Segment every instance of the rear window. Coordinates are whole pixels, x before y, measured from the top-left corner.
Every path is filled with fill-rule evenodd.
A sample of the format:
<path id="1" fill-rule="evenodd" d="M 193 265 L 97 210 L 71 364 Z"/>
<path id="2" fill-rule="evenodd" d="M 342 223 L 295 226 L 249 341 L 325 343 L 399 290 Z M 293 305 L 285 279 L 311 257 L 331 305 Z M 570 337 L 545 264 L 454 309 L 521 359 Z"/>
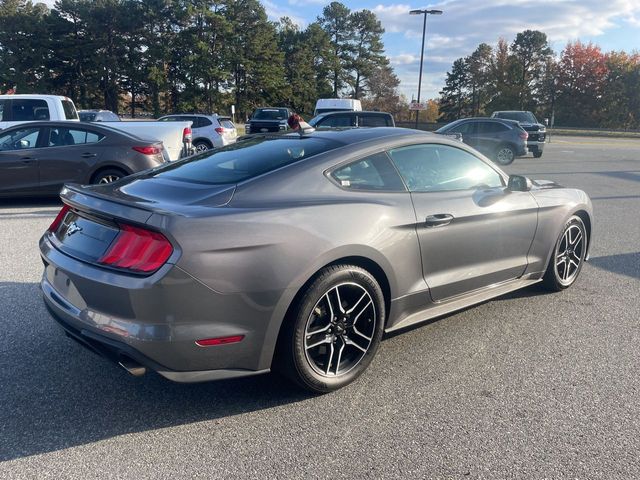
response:
<path id="1" fill-rule="evenodd" d="M 155 176 L 159 177 L 205 184 L 228 184 L 237 183 L 330 150 L 339 147 L 340 143 L 318 138 L 300 138 L 296 136 L 272 138 L 259 137 L 241 141 L 223 148 L 208 151 L 168 165 L 156 171 Z"/>
<path id="2" fill-rule="evenodd" d="M 513 120 L 520 122 L 529 123 L 537 123 L 536 119 L 532 113 L 527 111 L 515 111 L 513 112 L 497 112 L 494 116 L 497 118 Z"/>
<path id="3" fill-rule="evenodd" d="M 235 125 L 233 123 L 230 119 L 219 119 L 219 122 L 223 128 L 230 129 L 235 129 Z"/>
<path id="4" fill-rule="evenodd" d="M 84 122 L 91 122 L 95 121 L 97 114 L 94 112 L 80 112 L 79 115 L 80 120 Z"/>
<path id="5" fill-rule="evenodd" d="M 65 115 L 66 120 L 77 120 L 79 117 L 74 105 L 70 100 L 62 100 L 62 104 Z"/>
<path id="6" fill-rule="evenodd" d="M 256 110 L 252 118 L 254 120 L 286 120 L 288 117 L 286 109 L 259 109 L 261 110 Z"/>
<path id="7" fill-rule="evenodd" d="M 46 100 L 24 99 L 16 99 L 11 101 L 12 117 L 12 121 L 25 121 L 46 120 L 50 119 L 49 109 Z"/>

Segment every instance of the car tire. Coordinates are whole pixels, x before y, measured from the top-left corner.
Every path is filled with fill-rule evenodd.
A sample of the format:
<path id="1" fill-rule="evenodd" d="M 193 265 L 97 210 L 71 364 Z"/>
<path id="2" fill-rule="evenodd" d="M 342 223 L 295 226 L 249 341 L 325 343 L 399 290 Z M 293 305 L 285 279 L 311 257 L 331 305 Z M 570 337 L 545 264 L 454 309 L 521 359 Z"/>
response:
<path id="1" fill-rule="evenodd" d="M 383 293 L 375 278 L 365 269 L 352 265 L 327 266 L 317 274 L 294 305 L 283 327 L 276 356 L 276 369 L 305 390 L 315 393 L 326 393 L 344 387 L 358 378 L 366 369 L 375 355 L 382 337 L 386 313 Z"/>
<path id="2" fill-rule="evenodd" d="M 496 162 L 501 165 L 509 165 L 514 161 L 516 154 L 515 150 L 511 146 L 504 144 L 497 148 L 495 153 L 494 158 Z"/>
<path id="3" fill-rule="evenodd" d="M 93 177 L 91 183 L 94 184 L 106 184 L 111 183 L 120 179 L 128 175 L 124 171 L 116 168 L 109 168 L 97 172 Z"/>
<path id="4" fill-rule="evenodd" d="M 560 291 L 570 287 L 576 281 L 584 263 L 586 255 L 588 240 L 586 229 L 583 221 L 579 216 L 574 215 L 565 223 L 552 251 L 547 269 L 543 278 L 543 286 L 550 291 Z"/>
<path id="5" fill-rule="evenodd" d="M 542 151 L 537 151 L 533 152 L 533 154 L 534 158 L 538 158 L 542 157 L 543 153 Z"/>
<path id="6" fill-rule="evenodd" d="M 206 151 L 212 148 L 210 144 L 205 141 L 197 141 L 193 144 L 194 150 L 195 148 L 195 153 L 201 153 Z"/>

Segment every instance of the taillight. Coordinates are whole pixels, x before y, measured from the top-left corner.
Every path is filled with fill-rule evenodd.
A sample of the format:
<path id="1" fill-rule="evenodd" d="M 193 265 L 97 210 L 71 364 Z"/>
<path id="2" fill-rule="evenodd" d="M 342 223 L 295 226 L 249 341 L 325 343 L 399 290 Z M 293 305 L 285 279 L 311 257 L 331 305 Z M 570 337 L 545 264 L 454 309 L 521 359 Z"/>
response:
<path id="1" fill-rule="evenodd" d="M 183 143 L 186 143 L 191 142 L 192 138 L 192 129 L 189 127 L 187 127 L 183 129 Z"/>
<path id="2" fill-rule="evenodd" d="M 97 262 L 113 267 L 142 272 L 151 272 L 156 270 L 164 264 L 173 252 L 173 247 L 166 237 L 159 233 L 127 225 L 121 225 L 119 234 L 106 252 Z"/>
<path id="3" fill-rule="evenodd" d="M 525 131 L 524 131 L 519 134 L 519 136 L 520 138 L 526 140 L 528 137 L 528 133 Z"/>
<path id="4" fill-rule="evenodd" d="M 57 231 L 57 230 L 62 222 L 67 213 L 70 209 L 69 205 L 64 204 L 62 208 L 55 218 L 51 224 L 48 229 L 48 231 L 53 232 Z"/>
<path id="5" fill-rule="evenodd" d="M 221 127 L 217 127 L 216 129 L 215 127 L 215 131 L 219 134 L 223 134 L 225 129 Z"/>
<path id="6" fill-rule="evenodd" d="M 157 155 L 161 153 L 161 149 L 159 147 L 153 146 L 135 146 L 131 148 L 136 151 L 145 155 Z"/>

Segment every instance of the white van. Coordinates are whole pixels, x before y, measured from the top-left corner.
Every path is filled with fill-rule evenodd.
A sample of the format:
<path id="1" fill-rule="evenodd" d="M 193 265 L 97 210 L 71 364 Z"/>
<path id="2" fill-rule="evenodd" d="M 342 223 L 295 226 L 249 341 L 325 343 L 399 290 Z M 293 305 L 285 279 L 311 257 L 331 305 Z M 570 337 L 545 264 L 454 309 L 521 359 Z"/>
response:
<path id="1" fill-rule="evenodd" d="M 362 111 L 361 101 L 356 99 L 319 99 L 316 104 L 314 114 L 314 116 L 323 113 L 335 111 Z"/>

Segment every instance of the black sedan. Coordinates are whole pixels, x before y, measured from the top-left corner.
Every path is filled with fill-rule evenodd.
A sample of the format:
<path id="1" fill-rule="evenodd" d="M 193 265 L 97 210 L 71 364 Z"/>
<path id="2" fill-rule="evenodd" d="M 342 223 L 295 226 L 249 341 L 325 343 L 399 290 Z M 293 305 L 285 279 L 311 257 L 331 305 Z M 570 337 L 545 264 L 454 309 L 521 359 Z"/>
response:
<path id="1" fill-rule="evenodd" d="M 65 183 L 95 184 L 112 182 L 127 175 L 163 164 L 168 160 L 161 141 L 142 139 L 128 133 L 105 126 L 75 122 L 29 122 L 0 131 L 0 196 L 46 195 L 57 194 Z"/>

